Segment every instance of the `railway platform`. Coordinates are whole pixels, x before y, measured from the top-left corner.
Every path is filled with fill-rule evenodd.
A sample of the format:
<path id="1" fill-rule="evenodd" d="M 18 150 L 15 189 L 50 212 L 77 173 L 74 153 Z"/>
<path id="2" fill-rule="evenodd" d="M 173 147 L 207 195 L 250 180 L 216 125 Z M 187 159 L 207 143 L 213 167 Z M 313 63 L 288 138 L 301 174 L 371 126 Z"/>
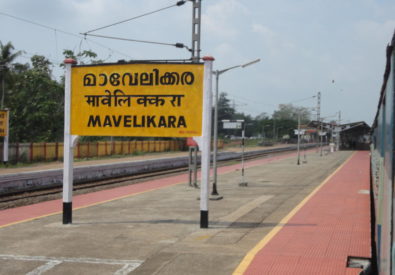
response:
<path id="1" fill-rule="evenodd" d="M 296 153 L 287 153 L 246 162 L 245 178 L 248 183 L 247 187 L 239 186 L 241 179 L 239 163 L 218 168 L 218 191 L 225 199 L 209 202 L 209 229 L 199 229 L 199 190 L 188 186 L 186 174 L 151 180 L 145 182 L 77 196 L 74 197 L 73 225 L 62 225 L 60 211 L 63 203 L 59 200 L 52 201 L 0 211 L 0 274 L 210 274 L 359 274 L 361 268 L 347 268 L 347 257 L 371 258 L 369 175 L 369 152 L 340 151 L 320 157 L 313 149 L 307 153 L 307 163 L 296 165 Z"/>

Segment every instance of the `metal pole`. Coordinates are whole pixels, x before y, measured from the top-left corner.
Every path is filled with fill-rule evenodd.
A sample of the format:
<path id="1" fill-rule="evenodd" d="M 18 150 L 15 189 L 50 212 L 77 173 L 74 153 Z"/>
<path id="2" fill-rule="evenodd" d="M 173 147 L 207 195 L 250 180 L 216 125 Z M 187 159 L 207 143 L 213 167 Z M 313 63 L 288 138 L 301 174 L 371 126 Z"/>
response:
<path id="1" fill-rule="evenodd" d="M 64 156 L 63 187 L 63 224 L 72 224 L 72 200 L 73 178 L 73 147 L 72 136 L 70 130 L 70 121 L 71 99 L 71 68 L 73 64 L 76 64 L 76 61 L 72 59 L 67 59 L 64 61 L 65 65 L 65 95 L 64 118 Z"/>
<path id="2" fill-rule="evenodd" d="M 192 169 L 192 148 L 193 147 L 189 146 L 188 163 L 188 168 L 189 178 L 188 182 L 190 187 L 191 186 L 193 185 L 192 182 L 192 172 L 193 174 Z"/>
<path id="3" fill-rule="evenodd" d="M 306 149 L 306 145 L 304 144 L 303 148 L 304 152 L 304 158 L 303 163 L 307 163 Z"/>
<path id="4" fill-rule="evenodd" d="M 204 63 L 204 87 L 203 104 L 202 143 L 201 150 L 202 154 L 201 169 L 201 177 L 200 210 L 200 228 L 208 228 L 208 190 L 210 171 L 210 152 L 211 130 L 212 99 L 212 69 L 214 58 L 212 57 L 203 57 Z"/>
<path id="5" fill-rule="evenodd" d="M 300 165 L 300 113 L 298 113 L 298 130 L 297 135 L 298 133 L 297 148 L 297 165 Z"/>
<path id="6" fill-rule="evenodd" d="M 193 162 L 193 171 L 194 175 L 193 180 L 193 184 L 195 188 L 198 188 L 197 179 L 197 168 L 198 164 L 197 166 L 198 160 L 198 148 L 199 147 L 195 146 L 191 148 L 193 148 L 194 155 Z"/>
<path id="7" fill-rule="evenodd" d="M 244 122 L 244 126 L 242 132 L 242 149 L 241 164 L 242 168 L 241 169 L 241 173 L 242 179 L 240 184 L 238 185 L 243 186 L 247 186 L 247 182 L 245 180 L 245 174 L 244 161 L 245 143 L 245 128 L 246 122 Z"/>
<path id="8" fill-rule="evenodd" d="M 212 191 L 211 195 L 215 196 L 219 196 L 217 189 L 217 153 L 218 133 L 218 103 L 219 83 L 219 71 L 217 70 L 218 71 L 214 71 L 214 73 L 216 77 L 216 87 L 214 101 L 215 110 L 214 111 L 214 130 L 213 128 L 214 133 L 213 140 L 214 138 L 213 145 L 213 174 L 214 172 L 213 179 Z"/>
<path id="9" fill-rule="evenodd" d="M 191 60 L 192 58 L 192 62 L 196 63 L 199 62 L 200 56 L 200 42 L 201 22 L 201 0 L 192 0 L 193 3 L 192 8 L 192 46 L 191 51 L 192 55 Z"/>
<path id="10" fill-rule="evenodd" d="M 221 74 L 233 69 L 241 67 L 242 68 L 252 65 L 260 61 L 260 59 L 257 59 L 241 65 L 238 65 L 234 66 L 221 70 L 219 70 L 213 71 L 213 75 L 214 73 L 216 77 L 216 85 L 214 101 L 214 127 L 213 132 L 214 130 L 213 137 L 213 175 L 214 173 L 212 191 L 210 199 L 214 200 L 218 200 L 224 198 L 221 196 L 219 196 L 217 189 L 217 166 L 218 144 L 218 104 L 219 98 L 218 100 L 219 94 L 219 77 Z"/>

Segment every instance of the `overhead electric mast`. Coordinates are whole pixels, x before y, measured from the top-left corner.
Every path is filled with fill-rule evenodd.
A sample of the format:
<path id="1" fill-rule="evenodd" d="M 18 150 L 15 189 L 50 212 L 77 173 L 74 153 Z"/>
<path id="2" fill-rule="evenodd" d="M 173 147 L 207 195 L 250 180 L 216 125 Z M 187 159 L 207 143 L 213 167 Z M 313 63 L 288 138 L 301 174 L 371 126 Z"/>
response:
<path id="1" fill-rule="evenodd" d="M 201 0 L 191 0 L 193 4 L 192 11 L 192 46 L 191 51 L 192 55 L 191 60 L 195 63 L 199 62 L 201 49 L 200 48 L 200 43 L 201 23 Z"/>

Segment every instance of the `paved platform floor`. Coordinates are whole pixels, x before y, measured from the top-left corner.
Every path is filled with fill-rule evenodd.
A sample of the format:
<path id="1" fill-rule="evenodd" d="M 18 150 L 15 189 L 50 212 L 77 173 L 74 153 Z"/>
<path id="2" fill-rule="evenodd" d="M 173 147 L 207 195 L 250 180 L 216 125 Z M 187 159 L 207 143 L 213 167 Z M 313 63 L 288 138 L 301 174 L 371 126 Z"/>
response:
<path id="1" fill-rule="evenodd" d="M 247 187 L 240 187 L 240 164 L 220 168 L 219 173 L 218 191 L 225 199 L 209 203 L 209 229 L 199 229 L 199 190 L 186 185 L 187 176 L 183 175 L 77 196 L 74 201 L 73 225 L 61 225 L 61 201 L 46 202 L 35 205 L 0 211 L 0 274 L 216 274 L 249 273 L 254 274 L 293 274 L 277 272 L 276 268 L 267 272 L 255 268 L 260 265 L 267 266 L 260 259 L 260 252 L 266 250 L 285 229 L 295 232 L 301 228 L 309 228 L 311 234 L 318 234 L 316 220 L 309 220 L 310 214 L 303 213 L 297 220 L 291 220 L 324 190 L 336 197 L 338 192 L 343 199 L 338 205 L 347 201 L 347 193 L 353 198 L 357 189 L 365 190 L 366 186 L 360 185 L 352 180 L 356 175 L 363 174 L 367 162 L 362 156 L 367 153 L 338 152 L 320 157 L 314 150 L 307 154 L 307 163 L 297 166 L 294 153 L 251 161 L 246 164 Z M 326 204 L 320 207 L 313 205 L 317 213 L 328 209 L 333 218 L 327 219 L 326 230 L 321 231 L 334 245 L 330 248 L 335 254 L 337 247 L 344 252 L 341 240 L 335 237 L 332 223 L 346 221 L 350 224 L 367 221 L 365 209 L 360 207 L 358 218 L 349 219 L 341 214 L 342 210 L 335 208 L 331 204 L 332 199 L 322 199 Z M 347 163 L 354 163 L 355 158 L 362 161 L 347 172 L 348 178 L 343 175 L 336 186 L 353 185 L 352 189 L 331 188 L 331 179 L 337 176 L 347 164 L 329 179 L 324 180 L 353 155 Z M 370 235 L 360 233 L 359 237 L 365 241 L 355 238 L 348 239 L 348 245 L 361 248 L 354 250 L 366 253 L 370 246 Z M 336 272 L 327 274 L 346 274 L 350 269 L 336 264 Z M 366 202 L 369 196 L 362 190 L 354 200 Z M 297 266 L 300 258 L 284 257 Z M 287 257 L 287 251 L 277 247 L 277 253 L 283 251 Z M 292 251 L 301 250 L 295 243 Z M 270 268 L 276 267 L 271 261 Z M 307 198 L 314 191 L 314 196 Z"/>

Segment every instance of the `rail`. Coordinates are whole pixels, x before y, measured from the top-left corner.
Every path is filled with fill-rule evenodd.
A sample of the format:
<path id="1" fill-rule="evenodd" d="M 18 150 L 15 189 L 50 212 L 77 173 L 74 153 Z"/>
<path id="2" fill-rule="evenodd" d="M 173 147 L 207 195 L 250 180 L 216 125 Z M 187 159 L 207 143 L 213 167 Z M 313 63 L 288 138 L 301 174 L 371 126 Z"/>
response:
<path id="1" fill-rule="evenodd" d="M 152 160 L 136 161 L 90 166 L 74 167 L 74 185 L 88 184 L 99 181 L 112 180 L 115 182 L 130 180 L 129 178 L 151 173 L 160 173 L 169 172 L 179 169 L 187 169 L 188 165 L 188 156 L 183 157 L 163 158 Z M 62 186 L 62 181 L 63 169 L 53 169 L 49 170 L 22 173 L 5 175 L 0 175 L 0 197 L 14 195 L 19 193 L 56 188 Z M 244 158 L 249 159 L 258 158 L 270 154 L 279 153 L 296 150 L 296 146 L 289 146 L 287 147 L 249 151 L 245 152 Z M 241 153 L 237 152 L 220 152 L 217 159 L 220 162 L 234 161 L 241 159 Z M 316 144 L 308 144 L 303 148 L 312 148 Z"/>

